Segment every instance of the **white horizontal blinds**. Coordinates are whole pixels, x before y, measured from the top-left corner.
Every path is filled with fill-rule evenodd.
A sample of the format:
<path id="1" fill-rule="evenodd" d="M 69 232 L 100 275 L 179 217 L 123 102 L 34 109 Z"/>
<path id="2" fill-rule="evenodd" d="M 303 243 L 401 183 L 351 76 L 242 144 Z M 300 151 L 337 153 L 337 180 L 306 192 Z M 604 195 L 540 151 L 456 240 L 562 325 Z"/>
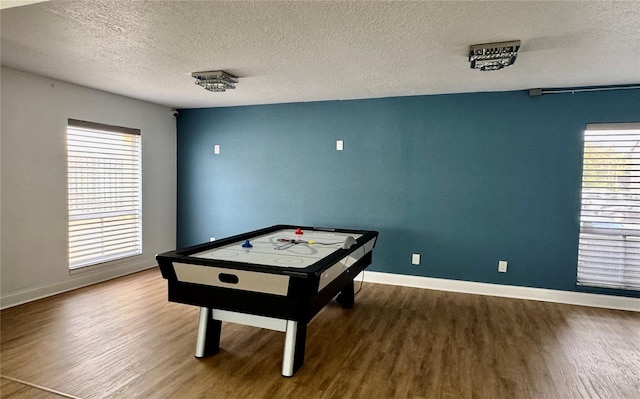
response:
<path id="1" fill-rule="evenodd" d="M 141 209 L 141 138 L 139 130 L 111 126 L 75 120 L 70 120 L 67 128 L 69 244 L 68 252 L 70 269 L 91 265 L 142 253 Z"/>
<path id="2" fill-rule="evenodd" d="M 584 153 L 581 214 L 577 279 L 578 284 L 592 286 L 633 290 L 640 290 L 640 124 L 616 124 L 614 125 L 588 125 L 584 135 Z"/>

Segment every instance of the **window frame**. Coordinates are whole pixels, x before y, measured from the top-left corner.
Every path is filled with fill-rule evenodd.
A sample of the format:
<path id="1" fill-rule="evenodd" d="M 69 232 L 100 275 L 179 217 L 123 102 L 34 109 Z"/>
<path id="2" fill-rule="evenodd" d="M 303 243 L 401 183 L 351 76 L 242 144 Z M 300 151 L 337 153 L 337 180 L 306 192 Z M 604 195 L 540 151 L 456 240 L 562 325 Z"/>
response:
<path id="1" fill-rule="evenodd" d="M 628 275 L 640 272 L 640 260 L 633 262 L 628 260 L 640 256 L 640 216 L 636 217 L 630 216 L 637 210 L 640 214 L 640 187 L 631 187 L 631 184 L 640 184 L 640 123 L 595 123 L 586 125 L 583 132 L 582 163 L 580 193 L 580 205 L 577 267 L 576 274 L 576 285 L 584 287 L 628 291 L 640 291 L 640 279 Z M 612 163 L 604 170 L 610 173 L 598 173 L 597 164 L 589 163 L 588 152 L 588 142 L 612 143 L 618 140 L 587 140 L 588 132 L 617 131 L 626 131 L 637 131 L 636 136 L 619 142 L 636 142 L 629 152 L 619 151 L 630 155 L 623 158 L 613 157 L 603 157 L 603 164 L 610 160 L 624 160 L 624 163 Z M 597 178 L 615 177 L 613 189 L 600 191 L 619 191 L 617 194 L 590 192 L 594 187 L 584 187 L 587 182 L 586 176 L 590 178 L 590 183 L 597 182 Z M 596 215 L 593 209 L 586 209 L 594 205 L 593 200 L 597 201 L 611 213 L 614 209 L 626 206 L 632 210 L 620 210 L 618 216 Z M 618 186 L 620 177 L 628 177 L 629 188 Z M 593 276 L 599 269 L 604 274 L 611 273 L 597 281 Z M 603 146 L 591 146 L 598 149 L 616 148 L 614 143 L 611 147 Z M 598 266 L 595 258 L 605 258 Z M 609 168 L 610 165 L 618 166 L 625 165 L 619 169 Z M 626 195 L 639 198 L 619 198 Z M 618 277 L 612 277 L 618 267 Z M 595 197 L 586 200 L 586 194 Z M 608 276 L 616 282 L 606 281 Z M 607 249 L 595 250 L 600 246 Z M 593 239 L 595 243 L 586 243 Z M 632 173 L 625 176 L 621 173 Z M 599 193 L 603 197 L 596 198 Z M 592 225 L 586 226 L 586 222 Z"/>
<path id="2" fill-rule="evenodd" d="M 66 169 L 67 215 L 67 262 L 70 272 L 91 268 L 140 256 L 143 252 L 142 218 L 143 214 L 142 205 L 142 194 L 143 190 L 142 175 L 143 162 L 142 157 L 142 135 L 140 129 L 131 128 L 73 119 L 69 118 L 65 131 Z M 73 168 L 74 156 L 74 145 L 69 141 L 77 143 L 78 138 L 74 138 L 70 130 L 74 130 L 106 136 L 111 135 L 124 137 L 128 135 L 134 138 L 130 147 L 121 143 L 121 148 L 133 151 L 125 157 L 131 157 L 124 162 L 134 160 L 132 168 L 120 165 L 119 174 L 109 176 L 123 179 L 122 174 L 126 171 L 131 176 L 135 187 L 127 197 L 132 205 L 133 209 L 113 210 L 115 206 L 114 201 L 110 202 L 112 211 L 85 212 L 86 217 L 93 214 L 94 218 L 85 218 L 77 213 L 80 208 L 78 202 L 72 203 L 72 173 L 80 173 L 82 167 Z M 133 249 L 110 255 L 96 256 L 84 261 L 74 261 L 72 247 L 73 235 L 77 238 L 80 234 L 72 233 L 72 226 L 74 221 L 85 220 L 101 220 L 118 217 L 131 219 L 130 227 L 113 229 L 117 233 L 121 231 L 132 236 L 128 243 Z M 100 145 L 93 146 L 96 155 L 83 157 L 87 163 L 105 161 L 99 156 L 110 153 L 106 146 L 118 146 L 118 144 L 110 144 L 102 143 L 104 154 L 100 154 Z M 105 248 L 104 225 L 100 231 L 92 234 L 98 236 L 95 240 L 102 253 L 106 252 Z M 122 189 L 116 184 L 112 199 L 121 200 L 125 197 L 118 192 Z M 112 139 L 93 137 L 95 141 Z M 120 204 L 122 209 L 128 206 Z M 77 199 L 79 193 L 74 193 Z M 98 186 L 98 190 L 105 189 Z"/>

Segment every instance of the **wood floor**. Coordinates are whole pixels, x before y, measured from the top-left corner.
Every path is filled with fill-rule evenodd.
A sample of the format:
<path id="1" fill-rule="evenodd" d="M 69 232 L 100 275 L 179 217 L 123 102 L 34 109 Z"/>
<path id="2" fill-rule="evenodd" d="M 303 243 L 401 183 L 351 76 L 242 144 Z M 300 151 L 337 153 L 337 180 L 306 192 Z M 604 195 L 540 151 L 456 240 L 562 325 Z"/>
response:
<path id="1" fill-rule="evenodd" d="M 137 274 L 1 311 L 0 369 L 2 398 L 65 398 L 128 398 L 474 398 L 585 398 L 640 399 L 640 314 L 636 313 L 512 299 L 452 293 L 365 283 L 352 310 L 345 310 L 332 302 L 309 324 L 305 365 L 291 379 L 280 376 L 284 333 L 223 323 L 220 353 L 204 359 L 194 358 L 198 313 L 197 308 L 166 301 L 166 285 L 156 268 Z"/>

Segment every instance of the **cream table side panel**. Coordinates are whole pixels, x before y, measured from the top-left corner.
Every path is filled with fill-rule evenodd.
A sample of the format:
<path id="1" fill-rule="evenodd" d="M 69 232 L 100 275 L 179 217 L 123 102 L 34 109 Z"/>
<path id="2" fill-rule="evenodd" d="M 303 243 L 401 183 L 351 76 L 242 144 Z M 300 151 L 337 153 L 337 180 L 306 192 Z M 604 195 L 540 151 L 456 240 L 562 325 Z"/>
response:
<path id="1" fill-rule="evenodd" d="M 272 294 L 286 296 L 288 292 L 289 280 L 289 276 L 274 274 L 222 268 L 182 263 L 173 263 L 173 265 L 178 281 L 234 289 Z M 228 274 L 237 276 L 238 283 L 229 283 L 220 280 L 219 274 Z"/>

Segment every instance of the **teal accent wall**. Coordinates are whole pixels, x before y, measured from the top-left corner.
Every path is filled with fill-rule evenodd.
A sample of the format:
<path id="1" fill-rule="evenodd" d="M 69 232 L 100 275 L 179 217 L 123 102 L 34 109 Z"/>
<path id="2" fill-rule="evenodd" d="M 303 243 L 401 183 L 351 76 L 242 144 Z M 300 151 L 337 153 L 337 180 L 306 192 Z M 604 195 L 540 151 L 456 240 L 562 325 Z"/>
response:
<path id="1" fill-rule="evenodd" d="M 587 289 L 576 285 L 581 172 L 582 136 L 586 123 L 640 122 L 640 89 L 530 96 L 527 91 L 442 95 L 182 110 L 178 119 L 178 246 L 183 247 L 275 224 L 307 225 L 379 230 L 380 235 L 370 270 L 392 273 L 460 280 L 630 296 L 639 296 L 637 292 Z M 497 273 L 498 260 L 509 261 L 508 273 Z M 421 266 L 411 266 L 411 253 L 421 253 Z M 344 151 L 335 151 L 338 139 L 344 140 Z M 213 155 L 214 144 L 221 145 L 221 154 Z"/>

